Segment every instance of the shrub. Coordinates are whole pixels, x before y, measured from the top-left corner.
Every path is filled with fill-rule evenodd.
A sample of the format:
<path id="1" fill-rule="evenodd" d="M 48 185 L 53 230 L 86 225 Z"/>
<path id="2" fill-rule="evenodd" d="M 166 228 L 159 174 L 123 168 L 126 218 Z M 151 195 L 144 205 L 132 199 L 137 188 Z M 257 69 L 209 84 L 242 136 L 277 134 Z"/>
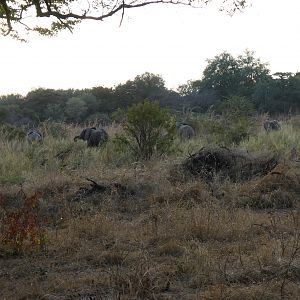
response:
<path id="1" fill-rule="evenodd" d="M 7 210 L 5 206 L 5 198 L 0 194 L 0 207 L 4 212 L 2 219 L 2 227 L 0 239 L 6 253 L 14 255 L 23 253 L 27 251 L 37 251 L 45 249 L 46 238 L 45 233 L 40 224 L 38 216 L 39 210 L 39 202 L 37 194 L 30 197 L 25 197 L 24 201 L 22 206 L 11 211 Z"/>
<path id="2" fill-rule="evenodd" d="M 155 154 L 162 155 L 168 153 L 171 149 L 175 136 L 175 120 L 171 115 L 167 109 L 161 108 L 157 102 L 152 102 L 145 100 L 144 102 L 134 105 L 124 112 L 125 119 L 123 127 L 124 129 L 124 134 L 117 136 L 116 141 L 119 145 L 127 147 L 140 159 L 148 160 Z"/>
<path id="3" fill-rule="evenodd" d="M 242 118 L 250 118 L 254 115 L 255 111 L 253 103 L 248 100 L 244 97 L 236 96 L 231 96 L 224 101 L 219 104 L 218 109 L 220 113 L 221 113 L 223 117 L 229 118 L 232 120 L 238 120 Z"/>
<path id="4" fill-rule="evenodd" d="M 238 144 L 245 139 L 249 137 L 254 127 L 254 107 L 252 103 L 243 97 L 236 96 L 232 96 L 221 103 L 217 108 L 218 115 L 210 114 L 204 114 L 198 117 L 198 133 L 207 137 L 209 143 L 214 143 L 226 145 Z"/>

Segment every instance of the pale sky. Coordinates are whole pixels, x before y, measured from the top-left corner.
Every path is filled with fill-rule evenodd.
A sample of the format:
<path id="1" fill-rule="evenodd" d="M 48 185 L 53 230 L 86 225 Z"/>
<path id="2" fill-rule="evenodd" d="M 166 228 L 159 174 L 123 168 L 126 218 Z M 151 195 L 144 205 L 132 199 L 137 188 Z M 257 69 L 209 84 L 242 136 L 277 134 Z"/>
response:
<path id="1" fill-rule="evenodd" d="M 102 22 L 89 21 L 81 24 L 72 35 L 67 31 L 61 33 L 56 37 L 48 38 L 35 35 L 29 36 L 29 43 L 23 43 L 4 37 L 0 37 L 1 64 L 0 69 L 0 95 L 12 93 L 24 94 L 39 87 L 59 89 L 76 88 L 74 89 L 90 88 L 94 86 L 105 86 L 110 87 L 127 81 L 145 72 L 150 72 L 161 75 L 170 89 L 191 80 L 201 79 L 202 73 L 207 64 L 206 60 L 226 51 L 235 56 L 242 54 L 245 49 L 254 50 L 256 58 L 260 58 L 262 62 L 268 62 L 272 72 L 300 72 L 300 0 L 249 0 L 253 4 L 242 13 L 238 13 L 231 17 L 210 6 L 200 9 L 168 5 L 156 5 L 125 11 L 125 16 L 121 27 L 119 27 L 120 14 Z"/>

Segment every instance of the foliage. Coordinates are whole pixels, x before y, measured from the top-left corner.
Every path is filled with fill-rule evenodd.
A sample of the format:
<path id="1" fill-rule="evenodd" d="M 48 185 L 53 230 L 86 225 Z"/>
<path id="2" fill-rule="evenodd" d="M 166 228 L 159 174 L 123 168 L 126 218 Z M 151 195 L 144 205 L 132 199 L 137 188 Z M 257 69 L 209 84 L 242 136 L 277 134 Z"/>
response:
<path id="1" fill-rule="evenodd" d="M 229 94 L 233 94 L 237 91 L 239 79 L 239 68 L 238 63 L 234 57 L 230 54 L 225 52 L 213 58 L 208 60 L 208 64 L 204 71 L 203 70 L 203 75 L 202 84 L 205 89 L 214 89 L 218 92 L 220 96 L 228 96 Z"/>
<path id="2" fill-rule="evenodd" d="M 40 224 L 38 216 L 39 210 L 39 204 L 38 195 L 34 194 L 33 196 L 24 198 L 23 205 L 19 208 L 15 208 L 11 211 L 6 209 L 4 196 L 0 195 L 0 207 L 4 212 L 2 223 L 3 224 L 1 232 L 1 241 L 5 246 L 6 253 L 9 253 L 13 255 L 27 252 L 44 250 L 46 243 L 46 235 Z"/>
<path id="3" fill-rule="evenodd" d="M 203 73 L 202 86 L 205 89 L 214 89 L 218 93 L 220 97 L 227 97 L 231 95 L 250 96 L 258 80 L 267 76 L 269 72 L 265 64 L 261 63 L 260 60 L 254 57 L 254 52 L 248 51 L 246 50 L 244 54 L 234 58 L 231 54 L 224 52 L 208 60 L 208 64 Z"/>
<path id="4" fill-rule="evenodd" d="M 65 118 L 63 105 L 61 104 L 53 104 L 49 103 L 51 104 L 47 104 L 45 111 L 45 118 L 46 116 L 48 120 L 58 121 L 63 121 Z"/>
<path id="5" fill-rule="evenodd" d="M 179 92 L 181 96 L 185 96 L 193 94 L 198 94 L 201 90 L 201 84 L 202 84 L 201 80 L 189 80 L 186 84 L 180 85 L 178 88 L 178 92 Z"/>
<path id="6" fill-rule="evenodd" d="M 4 0 L 0 2 L 0 18 L 1 22 L 0 31 L 1 35 L 9 35 L 19 39 L 18 31 L 20 27 L 28 31 L 35 31 L 42 35 L 53 35 L 64 29 L 72 31 L 76 24 L 84 20 L 90 20 L 101 21 L 118 13 L 131 8 L 136 8 L 148 5 L 162 2 L 161 0 L 147 1 L 143 0 L 133 1 L 120 1 L 116 0 L 112 1 L 108 0 L 102 1 L 88 1 L 85 3 L 78 1 L 63 0 L 47 1 L 38 0 L 34 1 L 26 1 Z M 232 13 L 237 10 L 242 9 L 246 6 L 246 0 L 225 0 L 228 7 L 228 11 Z M 190 1 L 182 0 L 178 0 L 175 4 L 194 5 L 208 4 L 211 1 L 201 0 L 194 0 Z M 27 22 L 28 16 L 32 16 L 33 13 L 36 17 L 37 26 L 31 27 Z M 170 3 L 173 4 L 174 0 L 167 0 L 162 3 Z M 40 19 L 48 19 L 48 21 L 40 22 Z M 222 10 L 227 5 L 222 5 Z"/>
<path id="7" fill-rule="evenodd" d="M 109 117 L 118 109 L 125 109 L 146 99 L 159 101 L 161 106 L 170 108 L 177 114 L 182 114 L 186 111 L 201 113 L 212 111 L 217 111 L 220 107 L 220 103 L 229 97 L 234 96 L 244 97 L 252 101 L 259 112 L 268 112 L 272 114 L 297 114 L 300 110 L 300 73 L 287 73 L 277 72 L 271 76 L 265 64 L 261 63 L 259 59 L 255 58 L 253 52 L 247 51 L 236 58 L 225 52 L 208 61 L 208 65 L 204 71 L 202 80 L 194 80 L 180 86 L 177 92 L 166 88 L 163 78 L 159 75 L 147 72 L 112 88 L 98 87 L 81 90 L 71 90 L 37 89 L 30 92 L 25 96 L 15 95 L 0 96 L 0 113 L 1 121 L 21 127 L 30 127 L 37 126 L 39 122 L 49 121 L 54 122 L 82 123 L 95 122 L 105 124 L 109 123 Z M 184 115 L 179 117 L 184 120 Z"/>
<path id="8" fill-rule="evenodd" d="M 259 111 L 262 112 L 268 111 L 273 114 L 277 112 L 281 112 L 286 114 L 291 112 L 295 113 L 299 112 L 300 108 L 300 73 L 293 74 L 289 73 L 276 73 L 271 77 L 262 78 L 256 85 L 252 97 Z"/>
<path id="9" fill-rule="evenodd" d="M 161 76 L 147 72 L 142 74 L 135 77 L 134 80 L 129 80 L 124 84 L 117 85 L 115 89 L 115 94 L 117 98 L 121 99 L 121 104 L 119 101 L 117 107 L 127 107 L 144 99 L 154 100 L 158 100 L 164 97 L 168 92 L 165 86 L 165 83 Z"/>
<path id="10" fill-rule="evenodd" d="M 81 98 L 77 97 L 72 97 L 67 101 L 65 111 L 69 119 L 70 120 L 74 122 L 78 122 L 82 116 L 86 114 L 87 110 L 87 108 L 86 104 Z"/>
<path id="11" fill-rule="evenodd" d="M 170 151 L 175 135 L 175 123 L 174 119 L 168 111 L 167 109 L 161 108 L 157 102 L 151 102 L 146 99 L 143 103 L 139 103 L 129 108 L 125 113 L 126 120 L 123 126 L 125 134 L 117 136 L 117 142 L 124 146 L 128 146 L 131 150 L 138 158 L 148 160 L 155 154 L 162 155 Z"/>
<path id="12" fill-rule="evenodd" d="M 198 119 L 199 133 L 205 135 L 209 143 L 216 143 L 225 145 L 238 144 L 245 139 L 249 137 L 254 127 L 254 105 L 249 101 L 243 97 L 234 96 L 228 98 L 217 106 L 218 117 L 213 114 L 202 114 Z"/>
<path id="13" fill-rule="evenodd" d="M 254 106 L 253 103 L 248 100 L 244 97 L 235 96 L 231 96 L 221 103 L 219 105 L 217 109 L 225 118 L 230 119 L 234 119 L 234 120 L 242 118 L 248 118 L 253 116 L 255 112 Z"/>

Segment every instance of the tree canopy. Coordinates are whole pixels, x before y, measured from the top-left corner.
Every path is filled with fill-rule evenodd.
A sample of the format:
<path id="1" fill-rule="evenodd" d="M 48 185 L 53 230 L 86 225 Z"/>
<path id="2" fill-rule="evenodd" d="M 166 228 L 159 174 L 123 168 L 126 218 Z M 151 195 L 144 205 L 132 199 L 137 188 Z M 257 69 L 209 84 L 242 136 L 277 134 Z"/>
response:
<path id="1" fill-rule="evenodd" d="M 0 96 L 0 123 L 6 123 L 13 124 L 18 126 L 46 121 L 86 123 L 97 121 L 103 124 L 109 124 L 112 116 L 117 109 L 126 109 L 145 100 L 159 102 L 160 106 L 169 108 L 174 112 L 186 115 L 192 112 L 208 112 L 213 111 L 221 115 L 228 111 L 231 116 L 236 108 L 240 113 L 244 111 L 251 111 L 247 105 L 249 100 L 258 112 L 268 112 L 272 114 L 300 113 L 300 73 L 280 72 L 271 75 L 267 65 L 254 56 L 253 52 L 247 51 L 235 58 L 231 54 L 224 52 L 207 61 L 207 65 L 201 79 L 190 81 L 180 86 L 177 91 L 168 89 L 165 85 L 165 81 L 160 75 L 147 72 L 112 88 L 100 86 L 88 89 L 78 90 L 72 89 L 64 90 L 46 89 L 40 88 L 29 92 L 26 96 L 18 95 L 12 95 Z"/>
<path id="2" fill-rule="evenodd" d="M 190 6 L 197 6 L 206 5 L 212 2 L 220 2 L 219 6 L 220 10 L 225 10 L 231 14 L 238 10 L 244 9 L 248 0 L 225 0 L 221 1 L 217 0 L 100 0 L 88 0 L 84 1 L 76 0 L 0 0 L 0 34 L 7 36 L 9 35 L 18 39 L 21 27 L 27 31 L 35 31 L 43 35 L 52 35 L 57 33 L 62 30 L 67 29 L 72 30 L 80 22 L 84 20 L 91 20 L 102 21 L 120 12 L 122 21 L 125 10 L 132 8 L 137 8 L 153 4 L 178 4 Z M 42 22 L 41 19 L 46 19 L 47 21 Z"/>
<path id="3" fill-rule="evenodd" d="M 226 97 L 234 94 L 244 96 L 250 96 L 253 92 L 254 87 L 258 81 L 268 76 L 269 72 L 267 65 L 263 63 L 258 59 L 254 57 L 254 52 L 246 50 L 244 54 L 234 58 L 231 54 L 224 52 L 211 59 L 208 60 L 208 64 L 203 73 L 202 86 L 207 89 L 213 89 L 222 97 Z"/>

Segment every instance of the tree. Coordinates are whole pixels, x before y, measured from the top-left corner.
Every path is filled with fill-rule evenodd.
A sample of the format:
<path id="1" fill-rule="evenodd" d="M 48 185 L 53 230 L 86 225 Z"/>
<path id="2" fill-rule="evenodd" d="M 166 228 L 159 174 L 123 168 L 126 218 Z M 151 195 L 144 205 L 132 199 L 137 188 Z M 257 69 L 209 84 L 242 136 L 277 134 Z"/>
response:
<path id="1" fill-rule="evenodd" d="M 203 73 L 202 85 L 204 89 L 214 89 L 222 97 L 226 97 L 236 92 L 238 87 L 239 77 L 239 66 L 237 61 L 230 53 L 224 52 L 219 55 L 213 58 L 208 60 L 208 64 Z"/>
<path id="2" fill-rule="evenodd" d="M 87 107 L 85 103 L 81 98 L 77 97 L 72 97 L 67 101 L 65 111 L 71 121 L 73 121 L 77 122 L 85 115 L 87 111 Z"/>
<path id="3" fill-rule="evenodd" d="M 189 80 L 186 84 L 179 86 L 178 90 L 182 98 L 182 102 L 184 108 L 185 107 L 193 108 L 194 111 L 205 111 L 211 107 L 211 106 L 216 104 L 220 101 L 219 100 L 214 89 L 212 88 L 203 88 L 203 84 L 201 80 L 197 80 L 193 81 Z"/>
<path id="4" fill-rule="evenodd" d="M 257 107 L 259 111 L 272 113 L 272 114 L 281 112 L 286 114 L 290 112 L 295 112 L 299 111 L 300 107 L 300 74 L 298 73 L 295 74 L 283 72 L 278 72 L 259 81 L 256 85 L 253 93 L 252 98 Z"/>
<path id="5" fill-rule="evenodd" d="M 3 104 L 20 104 L 23 100 L 23 96 L 18 94 L 9 94 L 11 95 L 6 95 L 0 96 L 0 105 Z"/>
<path id="6" fill-rule="evenodd" d="M 61 112 L 64 108 L 64 106 L 67 100 L 74 96 L 74 90 L 62 90 L 46 89 L 40 88 L 33 91 L 29 92 L 25 98 L 23 109 L 25 111 L 29 111 L 34 112 L 34 115 L 41 121 L 48 119 L 53 117 L 53 109 L 57 109 Z"/>
<path id="7" fill-rule="evenodd" d="M 125 10 L 142 7 L 152 4 L 179 4 L 191 6 L 203 5 L 213 1 L 201 0 L 112 0 L 95 1 L 87 0 L 87 1 L 73 0 L 0 0 L 0 33 L 3 35 L 9 35 L 18 38 L 18 33 L 21 27 L 28 31 L 35 31 L 43 35 L 53 35 L 64 29 L 72 30 L 74 26 L 83 20 L 92 20 L 101 21 L 121 12 L 121 22 L 122 22 Z M 249 0 L 224 0 L 220 10 L 225 10 L 231 13 L 244 8 Z M 30 17 L 35 14 L 35 21 L 39 24 L 32 27 L 28 26 L 28 17 Z M 48 19 L 47 25 L 39 25 L 40 19 Z"/>
<path id="8" fill-rule="evenodd" d="M 243 96 L 247 97 L 251 96 L 258 81 L 268 77 L 270 72 L 268 68 L 266 63 L 262 63 L 259 58 L 255 58 L 253 51 L 246 50 L 244 55 L 238 56 L 237 60 L 239 68 L 240 77 L 239 86 L 239 94 L 243 95 Z"/>
<path id="9" fill-rule="evenodd" d="M 180 95 L 184 97 L 185 96 L 196 95 L 200 93 L 202 84 L 201 80 L 190 80 L 185 84 L 181 85 L 178 87 L 178 91 L 180 94 Z"/>
<path id="10" fill-rule="evenodd" d="M 254 52 L 246 50 L 244 54 L 234 58 L 231 54 L 224 52 L 216 56 L 212 59 L 208 60 L 208 65 L 203 72 L 202 87 L 204 89 L 212 89 L 216 91 L 221 98 L 226 98 L 232 95 L 236 95 L 248 97 L 251 96 L 258 81 L 268 76 L 269 71 L 264 63 L 254 57 Z"/>
<path id="11" fill-rule="evenodd" d="M 115 89 L 115 94 L 117 99 L 121 99 L 122 103 L 117 103 L 125 107 L 126 107 L 145 99 L 152 100 L 158 100 L 162 99 L 166 94 L 167 96 L 168 91 L 165 86 L 165 83 L 163 79 L 160 75 L 153 74 L 153 73 L 146 72 L 141 75 L 137 75 L 133 80 L 129 80 L 124 84 L 118 85 Z"/>
<path id="12" fill-rule="evenodd" d="M 60 104 L 56 104 L 58 103 L 52 104 L 51 103 L 47 105 L 45 111 L 45 119 L 49 119 L 53 121 L 64 121 L 65 116 L 64 111 L 64 107 Z"/>
<path id="13" fill-rule="evenodd" d="M 99 108 L 99 101 L 97 101 L 97 99 L 93 94 L 86 92 L 84 92 L 78 96 L 86 105 L 87 107 L 87 114 L 92 114 L 96 112 Z"/>

